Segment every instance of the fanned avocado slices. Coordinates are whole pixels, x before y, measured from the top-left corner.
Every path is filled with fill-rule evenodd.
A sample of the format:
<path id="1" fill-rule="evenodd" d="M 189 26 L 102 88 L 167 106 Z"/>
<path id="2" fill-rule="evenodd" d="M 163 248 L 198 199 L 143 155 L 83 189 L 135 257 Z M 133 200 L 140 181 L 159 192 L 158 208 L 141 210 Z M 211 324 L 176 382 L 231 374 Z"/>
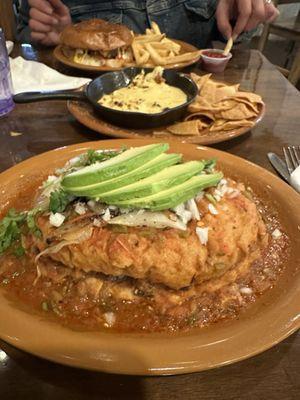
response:
<path id="1" fill-rule="evenodd" d="M 62 187 L 65 189 L 99 183 L 125 174 L 137 168 L 156 157 L 160 154 L 168 150 L 169 145 L 165 143 L 161 143 L 155 144 L 132 148 L 110 159 L 103 162 L 98 162 L 66 175 L 62 181 Z"/>
<path id="2" fill-rule="evenodd" d="M 110 202 L 110 204 L 122 207 L 140 208 L 144 208 L 156 211 L 163 210 L 176 207 L 178 205 L 196 196 L 199 191 L 205 188 L 217 185 L 224 175 L 220 172 L 212 174 L 206 174 L 194 176 L 186 181 L 169 189 L 162 191 L 150 196 L 128 200 Z"/>
<path id="3" fill-rule="evenodd" d="M 193 176 L 201 172 L 204 167 L 204 163 L 197 161 L 191 161 L 178 165 L 174 165 L 156 173 L 155 174 L 132 184 L 110 191 L 99 196 L 99 200 L 108 203 L 112 203 L 116 201 L 129 200 L 149 196 L 178 185 L 186 181 Z"/>
<path id="4" fill-rule="evenodd" d="M 222 173 L 209 173 L 215 164 L 215 160 L 181 162 L 182 154 L 164 154 L 169 147 L 167 143 L 159 143 L 130 149 L 106 161 L 98 162 L 66 175 L 63 179 L 61 185 L 64 192 L 77 196 L 96 199 L 106 204 L 134 208 L 144 208 L 155 211 L 169 209 L 195 196 L 200 190 L 217 184 L 222 177 Z"/>
<path id="5" fill-rule="evenodd" d="M 159 155 L 153 159 L 145 163 L 139 167 L 127 173 L 115 178 L 107 180 L 103 182 L 97 183 L 90 185 L 81 186 L 77 187 L 63 187 L 68 193 L 79 196 L 85 196 L 93 198 L 100 197 L 103 193 L 110 192 L 114 190 L 130 184 L 144 178 L 148 177 L 165 168 L 171 166 L 180 162 L 183 155 L 174 153 L 170 154 L 163 153 Z"/>

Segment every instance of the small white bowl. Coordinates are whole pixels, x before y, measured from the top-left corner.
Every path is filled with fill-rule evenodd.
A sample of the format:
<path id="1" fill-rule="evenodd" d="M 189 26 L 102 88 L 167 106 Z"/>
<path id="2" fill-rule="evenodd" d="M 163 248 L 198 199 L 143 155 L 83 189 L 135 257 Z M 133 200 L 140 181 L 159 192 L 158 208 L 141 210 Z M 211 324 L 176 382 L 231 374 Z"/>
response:
<path id="1" fill-rule="evenodd" d="M 223 50 L 219 49 L 206 49 L 202 51 L 201 56 L 201 62 L 202 68 L 208 72 L 217 73 L 223 72 L 225 69 L 229 60 L 232 58 L 232 54 L 228 52 L 228 55 L 218 58 L 220 57 L 213 57 L 209 55 L 206 55 L 206 53 L 211 53 L 222 54 L 223 56 Z"/>

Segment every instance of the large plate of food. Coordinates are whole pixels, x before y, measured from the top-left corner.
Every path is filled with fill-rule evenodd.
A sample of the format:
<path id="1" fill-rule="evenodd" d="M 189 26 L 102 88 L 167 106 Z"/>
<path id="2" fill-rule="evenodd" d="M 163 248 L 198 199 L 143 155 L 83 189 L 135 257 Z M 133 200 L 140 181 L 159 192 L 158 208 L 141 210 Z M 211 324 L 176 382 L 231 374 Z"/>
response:
<path id="1" fill-rule="evenodd" d="M 119 70 L 126 67 L 133 66 L 152 68 L 156 66 L 163 66 L 167 69 L 180 69 L 196 63 L 200 59 L 201 51 L 192 45 L 182 41 L 167 38 L 165 34 L 161 32 L 157 24 L 153 21 L 151 29 L 147 29 L 145 35 L 138 35 L 133 33 L 124 25 L 115 24 L 99 19 L 94 19 L 75 24 L 68 27 L 62 32 L 59 45 L 54 49 L 54 55 L 57 60 L 64 64 L 78 69 L 95 72 Z"/>
<path id="2" fill-rule="evenodd" d="M 0 277 L 0 338 L 15 346 L 47 359 L 73 366 L 109 372 L 131 374 L 174 374 L 198 371 L 234 362 L 261 352 L 281 341 L 300 327 L 299 310 L 300 281 L 299 194 L 272 174 L 253 164 L 232 155 L 212 149 L 174 142 L 130 140 L 111 140 L 64 147 L 27 160 L 1 174 Z"/>
<path id="3" fill-rule="evenodd" d="M 68 108 L 72 115 L 82 124 L 102 134 L 115 137 L 126 138 L 144 138 L 155 137 L 163 139 L 170 139 L 199 144 L 213 144 L 234 138 L 243 135 L 256 126 L 263 118 L 265 111 L 265 105 L 261 97 L 257 94 L 240 90 L 239 84 L 229 84 L 212 79 L 211 74 L 199 75 L 191 72 L 190 77 L 196 84 L 198 88 L 198 94 L 192 103 L 188 106 L 186 114 L 178 121 L 168 126 L 160 126 L 156 128 L 150 128 L 148 123 L 144 123 L 145 129 L 135 129 L 122 126 L 122 116 L 119 119 L 121 123 L 109 120 L 100 114 L 90 105 L 82 101 L 68 101 Z M 164 94 L 163 81 L 156 83 L 155 71 L 151 74 L 153 78 L 151 82 L 146 75 L 138 76 L 125 88 L 120 89 L 99 100 L 100 103 L 117 110 L 134 112 L 132 123 L 138 121 L 140 107 L 144 113 L 145 106 L 154 103 L 154 113 L 157 107 L 157 99 L 161 96 L 167 100 L 171 99 L 169 93 Z M 150 107 L 146 112 L 153 112 Z M 143 97 L 136 94 L 142 92 Z"/>

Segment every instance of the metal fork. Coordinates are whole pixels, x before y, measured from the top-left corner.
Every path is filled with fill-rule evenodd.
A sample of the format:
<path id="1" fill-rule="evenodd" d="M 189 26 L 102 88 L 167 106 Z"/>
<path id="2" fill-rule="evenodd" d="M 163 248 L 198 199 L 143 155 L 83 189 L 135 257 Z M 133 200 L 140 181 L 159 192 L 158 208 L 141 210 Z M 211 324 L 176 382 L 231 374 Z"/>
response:
<path id="1" fill-rule="evenodd" d="M 300 146 L 286 146 L 288 147 L 283 147 L 283 151 L 285 159 L 286 164 L 290 175 L 291 175 L 294 170 L 300 165 Z"/>

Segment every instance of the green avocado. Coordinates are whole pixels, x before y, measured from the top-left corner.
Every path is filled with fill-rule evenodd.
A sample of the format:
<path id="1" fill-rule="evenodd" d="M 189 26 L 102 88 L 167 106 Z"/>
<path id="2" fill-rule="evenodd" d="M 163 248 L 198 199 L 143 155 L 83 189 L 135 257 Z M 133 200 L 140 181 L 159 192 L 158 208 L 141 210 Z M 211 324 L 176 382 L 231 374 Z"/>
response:
<path id="1" fill-rule="evenodd" d="M 194 176 L 183 183 L 149 196 L 128 200 L 110 202 L 109 204 L 122 207 L 139 208 L 145 208 L 154 211 L 167 210 L 165 209 L 173 208 L 182 203 L 196 196 L 199 191 L 205 188 L 217 185 L 224 175 L 220 171 L 219 173 L 198 175 Z"/>
<path id="2" fill-rule="evenodd" d="M 95 184 L 123 175 L 137 168 L 156 157 L 160 154 L 168 150 L 169 145 L 165 143 L 161 143 L 155 144 L 132 148 L 112 158 L 103 162 L 98 162 L 66 175 L 62 181 L 62 187 L 65 189 Z"/>
<path id="3" fill-rule="evenodd" d="M 100 197 L 104 193 L 109 192 L 127 185 L 152 175 L 161 170 L 172 165 L 176 164 L 181 161 L 183 155 L 174 153 L 170 154 L 163 153 L 159 155 L 155 158 L 147 162 L 141 166 L 133 170 L 128 173 L 115 178 L 91 185 L 84 186 L 78 187 L 64 187 L 64 190 L 73 195 L 90 197 L 92 198 L 96 197 Z"/>
<path id="4" fill-rule="evenodd" d="M 98 199 L 107 203 L 112 203 L 116 201 L 120 201 L 127 200 L 149 196 L 180 184 L 184 182 L 201 171 L 204 167 L 204 163 L 197 161 L 191 161 L 181 164 L 171 166 L 153 175 L 126 186 L 121 187 L 118 189 L 110 191 L 98 196 Z"/>

